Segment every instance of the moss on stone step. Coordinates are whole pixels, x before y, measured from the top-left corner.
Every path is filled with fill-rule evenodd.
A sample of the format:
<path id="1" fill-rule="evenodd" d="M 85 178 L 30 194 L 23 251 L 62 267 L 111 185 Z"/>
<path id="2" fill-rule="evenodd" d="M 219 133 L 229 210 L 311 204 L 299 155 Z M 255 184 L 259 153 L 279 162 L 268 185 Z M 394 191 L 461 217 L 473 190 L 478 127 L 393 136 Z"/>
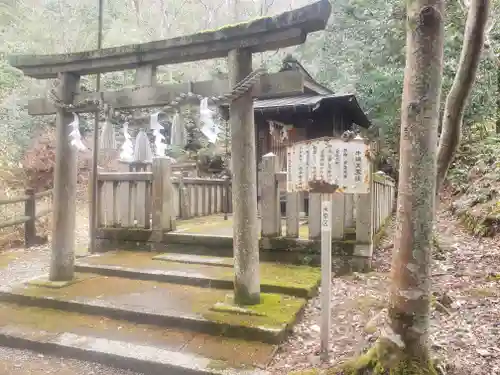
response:
<path id="1" fill-rule="evenodd" d="M 195 354 L 206 357 L 233 367 L 250 366 L 265 366 L 270 360 L 275 350 L 273 345 L 258 342 L 203 334 L 171 328 L 162 327 L 146 324 L 134 324 L 123 320 L 111 319 L 100 316 L 88 315 L 52 309 L 20 306 L 15 304 L 0 303 L 0 326 L 14 326 L 19 330 L 29 332 L 31 338 L 36 339 L 31 333 L 39 330 L 55 334 L 66 332 L 129 342 L 138 344 L 149 345 L 176 351 Z"/>

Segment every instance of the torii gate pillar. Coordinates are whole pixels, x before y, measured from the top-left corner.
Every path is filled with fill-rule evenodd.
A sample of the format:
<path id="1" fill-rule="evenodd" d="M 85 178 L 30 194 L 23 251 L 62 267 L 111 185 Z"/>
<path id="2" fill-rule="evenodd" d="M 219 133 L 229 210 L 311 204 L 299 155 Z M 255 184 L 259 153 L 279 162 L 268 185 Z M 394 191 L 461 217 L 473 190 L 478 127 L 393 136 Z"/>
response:
<path id="1" fill-rule="evenodd" d="M 233 244 L 235 270 L 234 287 L 234 302 L 243 305 L 259 304 L 260 300 L 259 239 L 257 211 L 257 186 L 255 133 L 253 103 L 252 95 L 250 91 L 230 103 L 231 144 L 233 203 Z M 252 72 L 252 53 L 247 49 L 240 49 L 229 52 L 228 57 L 229 76 L 230 86 L 234 86 Z"/>
<path id="2" fill-rule="evenodd" d="M 52 234 L 52 248 L 49 279 L 53 281 L 69 281 L 73 279 L 74 271 L 76 203 L 77 168 L 77 152 L 71 144 L 69 135 L 72 130 L 68 125 L 73 121 L 73 114 L 66 109 L 58 108 L 56 114 L 56 158 L 54 180 Z M 59 84 L 57 88 L 59 99 L 65 104 L 72 104 L 74 96 L 79 88 L 80 77 L 72 73 L 59 73 Z"/>

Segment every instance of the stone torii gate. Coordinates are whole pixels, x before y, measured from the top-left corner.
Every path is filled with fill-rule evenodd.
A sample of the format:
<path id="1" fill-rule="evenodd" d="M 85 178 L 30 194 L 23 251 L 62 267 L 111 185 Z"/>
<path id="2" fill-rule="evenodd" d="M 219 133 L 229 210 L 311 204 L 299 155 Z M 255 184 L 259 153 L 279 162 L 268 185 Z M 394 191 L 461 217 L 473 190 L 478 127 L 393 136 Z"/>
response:
<path id="1" fill-rule="evenodd" d="M 267 74 L 259 70 L 252 72 L 252 54 L 304 43 L 308 33 L 324 29 L 331 12 L 330 0 L 320 0 L 312 4 L 277 15 L 222 28 L 155 42 L 58 55 L 20 56 L 9 56 L 9 64 L 23 71 L 25 75 L 40 79 L 58 78 L 58 84 L 48 97 L 31 100 L 28 105 L 29 115 L 45 115 L 56 114 L 57 142 L 56 147 L 56 164 L 54 180 L 54 196 L 52 254 L 50 272 L 50 281 L 68 281 L 74 277 L 74 241 L 76 201 L 76 152 L 70 144 L 69 134 L 71 130 L 68 125 L 73 119 L 72 112 L 96 112 L 103 103 L 116 109 L 167 106 L 188 93 L 230 101 L 230 113 L 233 171 L 232 171 L 234 219 L 235 302 L 241 304 L 254 304 L 260 302 L 259 258 L 256 191 L 256 160 L 253 97 L 262 97 L 303 92 L 302 74 L 295 72 L 286 72 Z M 156 85 L 156 66 L 223 57 L 228 57 L 229 80 L 217 80 L 165 85 Z M 79 93 L 79 79 L 83 75 L 125 70 L 136 69 L 136 87 L 97 93 Z"/>

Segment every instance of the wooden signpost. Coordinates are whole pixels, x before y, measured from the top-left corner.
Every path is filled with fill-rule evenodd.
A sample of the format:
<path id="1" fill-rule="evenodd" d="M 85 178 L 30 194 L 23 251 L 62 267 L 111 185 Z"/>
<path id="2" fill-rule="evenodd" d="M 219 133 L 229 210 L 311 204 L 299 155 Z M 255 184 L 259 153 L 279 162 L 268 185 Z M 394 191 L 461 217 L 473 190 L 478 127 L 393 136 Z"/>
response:
<path id="1" fill-rule="evenodd" d="M 332 245 L 332 213 L 333 209 L 332 194 L 365 194 L 369 192 L 370 184 L 370 165 L 367 156 L 369 149 L 362 138 L 357 137 L 347 142 L 333 137 L 326 137 L 297 143 L 287 148 L 287 192 L 305 192 L 321 194 L 321 330 L 320 335 L 322 360 L 326 360 L 329 354 L 328 347 L 330 339 L 331 315 Z"/>

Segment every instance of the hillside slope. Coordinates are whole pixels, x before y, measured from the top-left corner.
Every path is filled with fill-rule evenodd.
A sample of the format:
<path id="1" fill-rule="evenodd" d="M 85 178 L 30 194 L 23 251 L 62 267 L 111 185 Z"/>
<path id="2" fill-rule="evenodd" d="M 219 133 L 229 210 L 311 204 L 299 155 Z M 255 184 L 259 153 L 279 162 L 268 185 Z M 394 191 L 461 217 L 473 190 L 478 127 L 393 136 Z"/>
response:
<path id="1" fill-rule="evenodd" d="M 448 180 L 452 195 L 451 209 L 461 220 L 469 231 L 473 234 L 481 236 L 493 236 L 500 233 L 500 135 L 492 135 L 481 137 L 477 136 L 463 141 L 453 165 L 449 173 Z"/>

